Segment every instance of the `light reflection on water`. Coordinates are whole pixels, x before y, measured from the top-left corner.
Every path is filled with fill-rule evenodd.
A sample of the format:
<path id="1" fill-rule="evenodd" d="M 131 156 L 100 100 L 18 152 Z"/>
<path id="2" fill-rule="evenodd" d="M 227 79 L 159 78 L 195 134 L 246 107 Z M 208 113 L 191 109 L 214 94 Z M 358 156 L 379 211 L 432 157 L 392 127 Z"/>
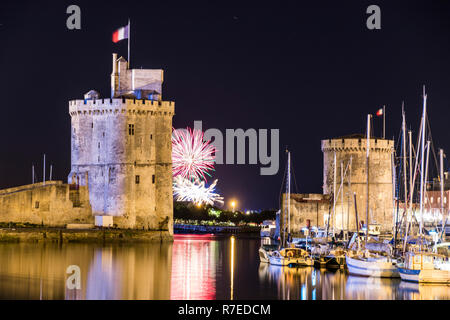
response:
<path id="1" fill-rule="evenodd" d="M 340 270 L 332 272 L 308 267 L 300 268 L 279 267 L 259 263 L 258 250 L 260 243 L 259 239 L 219 237 L 208 235 L 176 235 L 174 243 L 121 245 L 75 244 L 0 244 L 0 299 L 196 299 L 200 300 L 217 299 L 293 299 L 300 300 L 351 299 L 450 299 L 450 286 L 424 285 L 403 282 L 398 279 L 389 279 L 367 278 L 350 276 Z M 69 265 L 78 265 L 81 270 L 81 290 L 66 290 L 66 270 Z"/>

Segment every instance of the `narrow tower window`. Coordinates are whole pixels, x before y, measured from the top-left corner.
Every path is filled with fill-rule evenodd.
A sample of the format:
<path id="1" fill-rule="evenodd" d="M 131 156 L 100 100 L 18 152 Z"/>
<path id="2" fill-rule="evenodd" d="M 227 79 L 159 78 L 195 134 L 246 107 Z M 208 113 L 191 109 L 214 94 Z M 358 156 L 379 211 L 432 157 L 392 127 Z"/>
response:
<path id="1" fill-rule="evenodd" d="M 135 178 L 135 183 L 138 184 L 139 184 L 140 180 L 140 176 L 138 175 L 136 175 Z"/>
<path id="2" fill-rule="evenodd" d="M 152 182 L 154 185 L 155 181 L 155 175 L 152 175 Z"/>
<path id="3" fill-rule="evenodd" d="M 135 130 L 134 124 L 129 124 L 128 127 L 128 131 L 129 135 L 134 135 L 134 128 Z"/>

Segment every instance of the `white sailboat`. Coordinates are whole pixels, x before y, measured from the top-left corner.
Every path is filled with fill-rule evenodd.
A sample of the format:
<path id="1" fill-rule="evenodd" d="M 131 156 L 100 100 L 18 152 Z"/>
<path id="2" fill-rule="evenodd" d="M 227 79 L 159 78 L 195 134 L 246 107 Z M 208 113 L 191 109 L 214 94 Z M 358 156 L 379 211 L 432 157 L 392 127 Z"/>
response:
<path id="1" fill-rule="evenodd" d="M 427 111 L 426 106 L 427 95 L 424 87 L 423 102 L 423 109 L 420 135 L 421 141 L 421 173 L 420 196 L 420 214 L 421 216 L 419 228 L 420 237 L 419 235 L 420 242 L 418 246 L 410 247 L 409 251 L 405 253 L 405 257 L 404 262 L 398 265 L 398 269 L 402 280 L 406 281 L 422 283 L 441 283 L 450 284 L 450 267 L 448 257 L 435 253 L 427 251 L 423 246 L 423 216 L 424 212 L 423 203 L 425 191 L 424 179 L 426 176 L 426 169 L 424 169 L 425 154 L 426 118 Z M 443 161 L 442 162 L 443 152 L 440 152 L 441 160 L 441 192 L 443 189 L 443 178 L 442 169 Z M 427 149 L 427 163 L 430 143 L 428 140 Z"/>
<path id="2" fill-rule="evenodd" d="M 399 277 L 399 273 L 396 267 L 396 261 L 389 256 L 385 256 L 371 253 L 365 247 L 363 251 L 358 247 L 357 251 L 350 250 L 346 252 L 346 262 L 349 273 L 353 275 L 371 277 L 381 277 L 392 278 Z M 367 179 L 366 183 L 366 216 L 367 226 L 369 226 L 369 174 L 370 140 L 370 122 L 371 116 L 369 113 L 367 120 L 367 133 L 366 156 L 366 175 Z M 369 233 L 369 227 L 366 227 L 365 236 L 365 244 L 367 244 Z"/>
<path id="3" fill-rule="evenodd" d="M 347 267 L 351 275 L 354 275 L 370 277 L 391 278 L 399 278 L 399 273 L 395 263 L 396 261 L 386 256 L 373 255 L 366 251 L 366 256 L 359 253 L 352 257 L 352 254 L 347 254 L 346 259 Z"/>
<path id="4" fill-rule="evenodd" d="M 267 262 L 272 265 L 281 266 L 314 266 L 314 261 L 307 251 L 299 248 L 295 248 L 295 245 L 290 243 L 291 238 L 290 229 L 290 163 L 290 152 L 288 152 L 288 160 L 287 193 L 287 223 L 288 239 L 286 239 L 286 230 L 284 222 L 285 218 L 283 218 L 283 233 L 281 249 L 277 250 L 273 249 L 273 250 L 266 246 L 260 247 L 259 252 L 260 262 Z"/>

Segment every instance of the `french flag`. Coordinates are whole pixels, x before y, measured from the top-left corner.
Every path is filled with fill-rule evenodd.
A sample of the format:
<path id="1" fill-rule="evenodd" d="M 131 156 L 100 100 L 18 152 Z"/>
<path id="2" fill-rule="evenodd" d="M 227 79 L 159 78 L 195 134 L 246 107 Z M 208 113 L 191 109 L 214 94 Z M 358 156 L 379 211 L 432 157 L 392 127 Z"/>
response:
<path id="1" fill-rule="evenodd" d="M 384 112 L 384 110 L 383 109 L 385 108 L 380 108 L 376 113 L 376 116 L 382 116 Z"/>
<path id="2" fill-rule="evenodd" d="M 129 25 L 117 29 L 113 34 L 112 36 L 112 40 L 115 44 L 116 43 L 124 39 L 128 39 L 129 37 Z"/>

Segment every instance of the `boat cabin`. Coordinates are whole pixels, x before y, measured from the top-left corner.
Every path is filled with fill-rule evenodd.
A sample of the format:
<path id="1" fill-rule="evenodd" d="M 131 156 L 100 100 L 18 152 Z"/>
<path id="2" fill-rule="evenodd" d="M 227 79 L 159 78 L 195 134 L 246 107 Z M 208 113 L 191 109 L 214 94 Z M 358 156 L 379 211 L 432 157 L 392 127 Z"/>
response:
<path id="1" fill-rule="evenodd" d="M 278 255 L 282 257 L 295 258 L 299 258 L 304 256 L 308 254 L 307 253 L 305 250 L 297 248 L 284 248 L 278 252 L 274 252 L 275 257 L 276 256 Z"/>
<path id="2" fill-rule="evenodd" d="M 406 268 L 413 270 L 434 270 L 437 263 L 442 263 L 445 259 L 445 257 L 441 255 L 429 252 L 417 252 L 411 251 L 406 253 L 405 264 Z"/>

